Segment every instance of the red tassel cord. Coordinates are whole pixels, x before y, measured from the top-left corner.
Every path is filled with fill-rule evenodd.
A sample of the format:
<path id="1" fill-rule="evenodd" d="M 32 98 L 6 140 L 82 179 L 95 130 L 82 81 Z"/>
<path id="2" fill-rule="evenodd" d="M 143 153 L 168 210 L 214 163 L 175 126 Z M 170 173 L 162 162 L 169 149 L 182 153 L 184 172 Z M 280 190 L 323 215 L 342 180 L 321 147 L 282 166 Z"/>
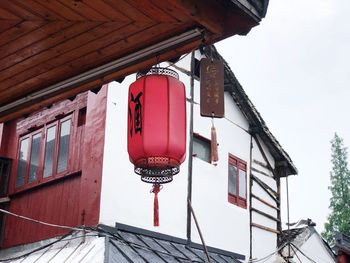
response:
<path id="1" fill-rule="evenodd" d="M 216 163 L 218 160 L 218 152 L 217 135 L 216 130 L 214 124 L 213 117 L 212 119 L 211 136 L 211 162 L 212 162 Z"/>
<path id="2" fill-rule="evenodd" d="M 154 193 L 154 226 L 159 226 L 159 210 L 158 197 L 158 193 L 159 193 L 161 189 L 161 185 L 159 184 L 153 184 L 153 188 L 152 188 L 151 192 Z"/>

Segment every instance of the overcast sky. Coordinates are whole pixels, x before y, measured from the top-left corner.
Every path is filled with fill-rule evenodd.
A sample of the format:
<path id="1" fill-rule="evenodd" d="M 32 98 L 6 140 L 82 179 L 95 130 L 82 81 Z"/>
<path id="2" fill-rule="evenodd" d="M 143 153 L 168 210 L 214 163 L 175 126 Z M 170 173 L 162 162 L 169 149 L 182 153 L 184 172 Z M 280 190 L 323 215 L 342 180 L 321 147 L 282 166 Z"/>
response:
<path id="1" fill-rule="evenodd" d="M 330 193 L 328 189 L 331 165 L 330 160 L 330 142 L 336 131 L 344 140 L 346 146 L 350 145 L 350 87 L 350 23 L 347 18 L 350 13 L 350 0 L 271 0 L 266 18 L 246 36 L 235 36 L 216 44 L 219 51 L 228 62 L 248 95 L 262 115 L 271 131 L 291 157 L 299 171 L 299 175 L 289 177 L 290 193 L 290 212 L 291 222 L 304 218 L 310 218 L 316 222 L 319 231 L 323 230 L 328 213 Z M 284 209 L 284 220 L 286 220 L 286 209 Z M 282 186 L 285 191 L 285 180 Z"/>

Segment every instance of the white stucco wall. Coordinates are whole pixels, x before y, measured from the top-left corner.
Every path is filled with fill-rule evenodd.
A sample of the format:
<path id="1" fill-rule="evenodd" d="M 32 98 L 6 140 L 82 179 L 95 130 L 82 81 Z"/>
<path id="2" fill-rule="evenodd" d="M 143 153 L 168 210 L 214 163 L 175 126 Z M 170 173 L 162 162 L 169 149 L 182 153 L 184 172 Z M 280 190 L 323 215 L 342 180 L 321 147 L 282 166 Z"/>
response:
<path id="1" fill-rule="evenodd" d="M 300 247 L 299 248 L 303 253 L 297 251 L 296 255 L 294 257 L 295 262 L 298 262 L 298 258 L 303 262 L 310 262 L 310 260 L 306 257 L 308 257 L 316 262 L 321 263 L 332 263 L 336 262 L 330 255 L 326 249 L 324 244 L 320 237 L 319 237 L 317 233 L 313 233 L 305 243 Z M 306 256 L 302 255 L 305 254 Z"/>
<path id="2" fill-rule="evenodd" d="M 199 220 L 201 229 L 208 245 L 213 246 L 247 255 L 249 252 L 249 210 L 239 207 L 228 202 L 228 154 L 230 153 L 247 162 L 249 167 L 250 139 L 249 134 L 226 119 L 216 119 L 215 124 L 217 135 L 219 155 L 219 161 L 217 165 L 210 164 L 198 158 L 194 157 L 193 168 L 193 182 L 192 203 Z M 198 133 L 203 136 L 210 139 L 210 135 L 211 119 L 200 117 L 199 109 L 199 105 L 195 105 L 194 115 L 196 116 L 196 120 L 194 124 L 194 132 Z M 193 222 L 192 227 L 193 241 L 200 242 L 198 233 Z M 247 126 L 242 115 L 236 112 L 236 119 L 240 120 L 241 124 Z M 227 96 L 225 101 L 226 105 L 231 105 L 226 102 L 232 100 L 232 98 Z M 226 117 L 235 120 L 230 113 L 226 112 Z"/>
<path id="3" fill-rule="evenodd" d="M 252 229 L 252 246 L 253 258 L 262 258 L 277 250 L 277 234 L 269 231 L 254 227 Z M 252 167 L 261 172 L 253 171 L 254 176 L 261 180 L 273 190 L 277 192 L 277 184 L 272 172 L 266 168 L 253 161 L 255 160 L 264 164 L 266 167 L 267 163 L 258 146 L 257 142 L 253 139 L 253 158 Z M 259 225 L 275 230 L 277 230 L 277 222 L 256 212 L 252 212 L 252 222 Z M 276 201 L 269 195 L 266 192 L 260 185 L 253 181 L 252 192 L 254 195 L 262 199 L 271 205 L 277 207 Z M 277 219 L 277 210 L 252 197 L 252 207 Z M 273 158 L 261 138 L 258 136 L 259 141 L 264 152 L 272 168 L 276 166 Z"/>
<path id="4" fill-rule="evenodd" d="M 101 197 L 100 218 L 101 223 L 113 226 L 117 222 L 152 230 L 183 238 L 186 236 L 186 220 L 187 208 L 183 205 L 186 203 L 187 177 L 183 171 L 175 177 L 173 182 L 164 186 L 163 190 L 159 194 L 160 216 L 160 227 L 156 228 L 153 227 L 153 194 L 150 193 L 151 185 L 141 182 L 140 177 L 134 173 L 132 164 L 130 163 L 127 151 L 127 97 L 129 84 L 136 80 L 134 75 L 126 78 L 122 84 L 114 82 L 109 85 L 109 90 L 107 112 L 105 146 Z M 183 164 L 181 169 L 186 171 L 186 164 Z"/>
<path id="5" fill-rule="evenodd" d="M 107 112 L 105 145 L 100 214 L 100 222 L 112 226 L 117 222 L 150 230 L 186 239 L 188 165 L 187 160 L 182 164 L 180 173 L 174 177 L 174 182 L 164 185 L 159 195 L 160 227 L 153 227 L 153 194 L 149 193 L 152 185 L 141 182 L 140 177 L 133 172 L 133 166 L 128 159 L 126 130 L 127 120 L 127 97 L 129 85 L 135 80 L 135 75 L 126 78 L 122 84 L 114 82 L 109 85 Z M 249 257 L 249 181 L 247 181 L 247 209 L 241 208 L 228 202 L 228 153 L 232 154 L 247 162 L 247 168 L 249 169 L 250 147 L 250 136 L 247 132 L 249 125 L 229 94 L 225 94 L 225 119 L 215 119 L 215 124 L 219 146 L 219 161 L 216 166 L 205 162 L 194 156 L 193 161 L 193 178 L 192 203 L 207 245 L 235 252 Z M 262 257 L 276 248 L 276 235 L 259 229 L 253 229 L 253 247 L 254 257 Z M 210 139 L 211 120 L 200 116 L 199 105 L 194 104 L 194 131 L 204 137 Z M 179 72 L 181 81 L 185 83 L 187 96 L 189 94 L 190 80 L 187 75 Z M 253 217 L 261 224 L 275 229 L 277 224 L 271 224 L 267 218 Z M 196 228 L 192 219 L 192 241 L 200 243 Z M 190 55 L 181 61 L 177 65 L 189 70 Z M 254 143 L 253 158 L 263 162 L 262 156 Z M 199 82 L 195 80 L 195 102 L 199 103 Z M 275 189 L 276 185 L 273 179 L 261 177 L 263 181 Z M 275 214 L 274 210 L 257 203 L 258 207 L 271 214 Z M 256 193 L 268 199 L 261 189 L 255 189 Z M 271 164 L 274 165 L 273 158 L 268 154 Z M 189 103 L 187 103 L 187 114 L 189 115 Z M 247 180 L 250 172 L 247 170 Z"/>

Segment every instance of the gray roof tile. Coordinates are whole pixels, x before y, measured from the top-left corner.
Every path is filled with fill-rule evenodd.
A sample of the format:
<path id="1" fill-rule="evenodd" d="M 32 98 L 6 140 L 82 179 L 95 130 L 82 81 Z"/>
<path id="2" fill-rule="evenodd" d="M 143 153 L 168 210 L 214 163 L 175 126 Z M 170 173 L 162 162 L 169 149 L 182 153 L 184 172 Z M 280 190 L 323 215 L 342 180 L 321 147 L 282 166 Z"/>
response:
<path id="1" fill-rule="evenodd" d="M 26 263 L 33 262 L 65 262 L 69 263 L 82 262 L 125 263 L 131 262 L 142 263 L 195 262 L 207 262 L 207 258 L 201 245 L 185 241 L 186 240 L 124 225 L 117 225 L 117 229 L 105 226 L 100 226 L 96 229 L 93 229 L 84 237 L 82 232 L 74 232 L 70 235 L 13 248 L 0 250 L 0 262 L 22 262 Z M 244 259 L 243 255 L 208 247 L 209 255 L 212 263 L 240 262 L 236 258 Z"/>

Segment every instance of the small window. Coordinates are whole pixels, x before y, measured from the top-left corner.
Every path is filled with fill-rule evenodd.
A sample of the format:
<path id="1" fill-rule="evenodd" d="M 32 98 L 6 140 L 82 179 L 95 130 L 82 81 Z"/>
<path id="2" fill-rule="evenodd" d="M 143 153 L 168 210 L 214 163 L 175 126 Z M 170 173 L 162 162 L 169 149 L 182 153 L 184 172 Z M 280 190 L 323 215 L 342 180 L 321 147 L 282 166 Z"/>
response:
<path id="1" fill-rule="evenodd" d="M 246 199 L 246 171 L 244 171 L 240 169 L 239 170 L 239 180 L 238 178 L 239 184 L 239 188 L 238 186 L 239 192 L 239 197 L 242 198 Z"/>
<path id="2" fill-rule="evenodd" d="M 0 197 L 6 197 L 8 194 L 8 185 L 10 173 L 11 161 L 10 159 L 2 157 L 0 157 Z M 1 221 L 0 223 L 1 225 Z M 1 228 L 0 230 L 1 232 Z"/>
<path id="3" fill-rule="evenodd" d="M 53 165 L 55 149 L 56 133 L 56 125 L 48 128 L 47 127 L 45 147 L 44 168 L 43 177 L 45 178 L 51 176 L 53 171 Z"/>
<path id="4" fill-rule="evenodd" d="M 60 132 L 59 145 L 58 156 L 57 173 L 60 173 L 66 170 L 68 165 L 68 161 L 69 143 L 70 139 L 71 121 L 70 119 L 67 120 L 61 123 Z"/>
<path id="5" fill-rule="evenodd" d="M 237 205 L 243 208 L 247 208 L 247 181 L 246 177 L 247 163 L 232 155 L 229 155 L 228 170 L 228 201 L 233 204 Z"/>
<path id="6" fill-rule="evenodd" d="M 230 195 L 237 196 L 237 167 L 235 165 L 229 164 L 229 172 L 228 187 L 228 191 Z"/>
<path id="7" fill-rule="evenodd" d="M 30 161 L 29 174 L 29 183 L 36 181 L 38 177 L 39 165 L 40 152 L 41 140 L 42 135 L 43 134 L 39 133 L 32 136 L 31 145 Z"/>
<path id="8" fill-rule="evenodd" d="M 29 139 L 30 138 L 25 138 L 20 141 L 20 147 L 19 151 L 18 164 L 16 182 L 16 187 L 19 187 L 24 185 L 25 179 L 26 170 L 28 157 Z"/>
<path id="9" fill-rule="evenodd" d="M 211 163 L 211 149 L 210 140 L 207 139 L 197 134 L 194 134 L 193 139 L 193 154 L 194 156 L 199 158 L 206 162 Z"/>
<path id="10" fill-rule="evenodd" d="M 78 118 L 78 127 L 83 126 L 85 124 L 86 120 L 86 107 L 83 107 L 85 108 L 81 108 L 79 111 Z"/>
<path id="11" fill-rule="evenodd" d="M 24 136 L 19 139 L 19 144 L 17 170 L 15 187 L 20 189 L 40 183 L 43 179 L 54 178 L 58 175 L 63 175 L 68 169 L 69 152 L 70 144 L 72 116 L 66 116 L 66 117 L 49 124 Z"/>

